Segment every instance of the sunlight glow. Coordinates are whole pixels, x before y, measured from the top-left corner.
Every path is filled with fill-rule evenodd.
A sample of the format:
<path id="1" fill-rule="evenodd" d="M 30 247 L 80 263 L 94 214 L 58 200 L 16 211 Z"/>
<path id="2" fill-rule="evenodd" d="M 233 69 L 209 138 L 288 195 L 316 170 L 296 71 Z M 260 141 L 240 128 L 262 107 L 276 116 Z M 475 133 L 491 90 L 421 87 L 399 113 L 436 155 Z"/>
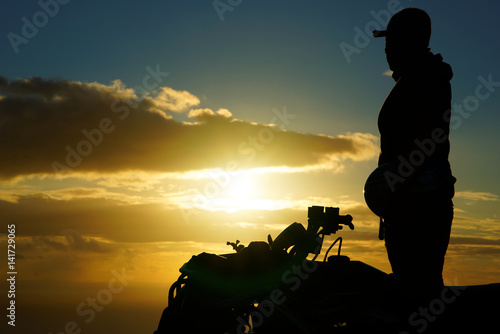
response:
<path id="1" fill-rule="evenodd" d="M 235 178 L 235 179 L 231 181 L 230 188 L 230 192 L 231 196 L 235 199 L 241 200 L 248 199 L 254 192 L 253 186 L 252 183 L 249 178 L 242 177 L 240 178 Z"/>
<path id="2" fill-rule="evenodd" d="M 181 179 L 189 182 L 189 186 L 176 192 L 170 194 L 162 199 L 171 205 L 185 209 L 234 212 L 245 210 L 264 210 L 271 211 L 287 209 L 302 210 L 312 205 L 323 205 L 327 206 L 338 205 L 344 209 L 364 207 L 364 204 L 348 198 L 333 198 L 318 196 L 311 196 L 290 192 L 288 187 L 280 187 L 280 183 L 274 179 L 270 184 L 268 176 L 276 173 L 280 174 L 294 172 L 286 169 L 287 168 L 259 168 L 240 170 L 233 172 L 216 169 L 193 172 L 189 172 L 189 175 L 183 175 Z M 175 180 L 167 176 L 165 180 Z"/>

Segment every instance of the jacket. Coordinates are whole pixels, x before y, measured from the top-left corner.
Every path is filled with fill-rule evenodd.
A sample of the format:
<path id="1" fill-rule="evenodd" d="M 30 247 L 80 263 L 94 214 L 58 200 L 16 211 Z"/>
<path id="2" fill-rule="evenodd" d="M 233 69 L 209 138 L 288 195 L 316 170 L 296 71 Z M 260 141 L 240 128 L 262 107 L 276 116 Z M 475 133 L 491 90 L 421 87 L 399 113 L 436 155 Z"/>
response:
<path id="1" fill-rule="evenodd" d="M 441 55 L 427 52 L 412 64 L 402 71 L 393 74 L 396 84 L 386 99 L 380 111 L 378 119 L 378 126 L 380 134 L 381 153 L 379 157 L 379 166 L 386 164 L 392 164 L 401 187 L 414 192 L 430 187 L 444 189 L 447 197 L 453 197 L 453 185 L 456 180 L 452 175 L 448 158 L 450 150 L 449 133 L 449 127 L 451 112 L 451 86 L 450 81 L 453 76 L 451 66 L 444 62 Z"/>

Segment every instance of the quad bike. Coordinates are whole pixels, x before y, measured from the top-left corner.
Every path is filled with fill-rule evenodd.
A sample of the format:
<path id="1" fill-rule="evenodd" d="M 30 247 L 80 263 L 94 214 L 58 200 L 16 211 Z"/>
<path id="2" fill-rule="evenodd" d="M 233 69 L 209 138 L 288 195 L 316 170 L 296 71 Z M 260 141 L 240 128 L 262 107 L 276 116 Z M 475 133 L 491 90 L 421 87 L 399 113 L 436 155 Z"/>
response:
<path id="1" fill-rule="evenodd" d="M 174 333 L 211 333 L 224 334 L 257 333 L 371 333 L 431 333 L 444 333 L 453 329 L 472 330 L 476 333 L 500 333 L 495 317 L 500 316 L 500 284 L 470 287 L 451 287 L 429 305 L 409 313 L 401 312 L 401 305 L 394 291 L 395 281 L 393 276 L 359 261 L 353 261 L 341 254 L 342 238 L 337 238 L 327 250 L 322 261 L 318 259 L 325 236 L 333 234 L 347 225 L 353 231 L 352 216 L 339 214 L 339 208 L 314 206 L 308 208 L 308 221 L 307 230 L 302 224 L 294 223 L 281 232 L 275 240 L 268 236 L 268 241 L 253 241 L 246 247 L 236 242 L 228 242 L 236 252 L 222 255 L 204 253 L 194 256 L 180 268 L 181 275 L 171 287 L 168 296 L 168 307 L 164 310 L 155 334 Z M 338 247 L 337 255 L 327 256 L 336 243 Z"/>

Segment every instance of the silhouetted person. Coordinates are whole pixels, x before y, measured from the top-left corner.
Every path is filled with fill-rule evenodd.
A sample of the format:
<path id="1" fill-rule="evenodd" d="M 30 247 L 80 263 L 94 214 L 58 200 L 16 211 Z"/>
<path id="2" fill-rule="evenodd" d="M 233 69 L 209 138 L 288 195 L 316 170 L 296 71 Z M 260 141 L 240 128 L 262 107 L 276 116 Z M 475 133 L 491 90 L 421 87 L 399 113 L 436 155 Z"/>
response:
<path id="1" fill-rule="evenodd" d="M 443 287 L 442 271 L 449 240 L 453 216 L 454 179 L 448 160 L 450 145 L 448 137 L 451 108 L 451 86 L 449 82 L 453 75 L 450 65 L 443 62 L 440 54 L 430 53 L 429 44 L 431 32 L 431 21 L 426 12 L 415 8 L 406 8 L 395 14 L 389 22 L 386 31 L 374 31 L 374 37 L 386 37 L 385 48 L 386 57 L 396 83 L 379 112 L 378 125 L 380 133 L 381 153 L 379 159 L 379 166 L 389 163 L 398 170 L 388 178 L 394 188 L 395 201 L 384 215 L 385 227 L 385 241 L 390 263 L 401 293 L 416 305 L 425 301 L 439 293 Z"/>

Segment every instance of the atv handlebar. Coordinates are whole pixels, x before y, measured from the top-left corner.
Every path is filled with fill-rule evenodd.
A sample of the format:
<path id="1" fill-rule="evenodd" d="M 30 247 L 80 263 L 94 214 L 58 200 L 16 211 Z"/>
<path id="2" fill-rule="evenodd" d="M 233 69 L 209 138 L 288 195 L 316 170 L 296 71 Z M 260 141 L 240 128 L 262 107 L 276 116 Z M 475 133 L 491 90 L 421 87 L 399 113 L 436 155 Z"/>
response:
<path id="1" fill-rule="evenodd" d="M 353 219 L 351 215 L 339 215 L 339 207 L 331 207 L 313 206 L 308 208 L 308 231 L 312 230 L 317 232 L 321 226 L 323 229 L 318 233 L 320 234 L 329 235 L 333 233 L 334 234 L 339 230 L 343 229 L 343 226 L 340 226 L 340 224 L 348 226 L 352 231 L 354 229 L 354 225 L 352 223 Z"/>
<path id="2" fill-rule="evenodd" d="M 347 225 L 352 231 L 354 228 L 352 215 L 339 215 L 339 208 L 333 207 L 313 206 L 308 208 L 308 225 L 306 230 L 303 225 L 296 222 L 290 225 L 278 235 L 273 242 L 269 235 L 270 245 L 272 250 L 286 250 L 293 246 L 292 252 L 301 257 L 306 257 L 308 253 L 319 254 L 322 244 L 324 235 L 334 234 L 339 230 L 343 229 L 343 225 Z"/>

